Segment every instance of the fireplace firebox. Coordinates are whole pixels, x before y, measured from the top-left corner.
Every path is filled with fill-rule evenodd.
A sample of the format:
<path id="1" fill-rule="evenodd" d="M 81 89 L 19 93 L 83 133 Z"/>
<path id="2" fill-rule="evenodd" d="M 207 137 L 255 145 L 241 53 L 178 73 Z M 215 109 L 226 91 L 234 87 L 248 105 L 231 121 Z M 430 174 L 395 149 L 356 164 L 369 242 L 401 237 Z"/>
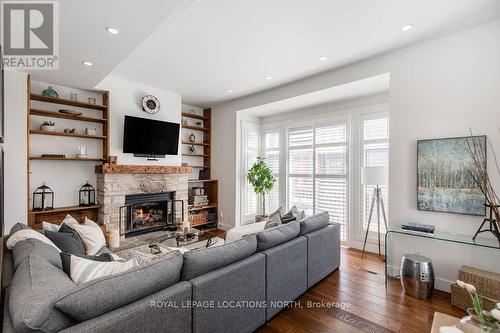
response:
<path id="1" fill-rule="evenodd" d="M 176 204 L 180 203 L 184 204 L 182 200 L 174 200 L 175 192 L 163 192 L 161 193 L 134 194 L 125 196 L 125 204 L 120 211 L 120 217 L 121 225 L 120 230 L 122 235 L 128 236 L 140 234 L 153 231 L 164 230 L 176 230 Z M 183 206 L 180 212 L 183 213 Z"/>

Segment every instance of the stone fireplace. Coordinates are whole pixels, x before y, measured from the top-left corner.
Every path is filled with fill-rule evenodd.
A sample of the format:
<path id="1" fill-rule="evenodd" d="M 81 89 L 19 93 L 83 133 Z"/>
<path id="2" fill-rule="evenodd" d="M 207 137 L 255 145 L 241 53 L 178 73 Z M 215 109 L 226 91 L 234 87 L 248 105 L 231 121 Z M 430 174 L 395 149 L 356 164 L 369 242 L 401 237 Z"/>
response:
<path id="1" fill-rule="evenodd" d="M 97 199 L 100 206 L 98 217 L 99 223 L 115 229 L 120 229 L 121 235 L 126 235 L 130 232 L 134 233 L 161 229 L 172 223 L 187 221 L 188 217 L 188 175 L 191 170 L 191 167 L 159 167 L 112 165 L 104 165 L 96 167 L 97 177 Z"/>

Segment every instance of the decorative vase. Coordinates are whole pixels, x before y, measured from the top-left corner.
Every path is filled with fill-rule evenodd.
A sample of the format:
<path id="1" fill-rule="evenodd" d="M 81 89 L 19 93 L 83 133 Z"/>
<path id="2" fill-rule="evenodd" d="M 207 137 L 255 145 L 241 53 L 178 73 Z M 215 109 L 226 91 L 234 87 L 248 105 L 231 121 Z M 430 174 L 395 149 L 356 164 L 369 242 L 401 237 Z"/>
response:
<path id="1" fill-rule="evenodd" d="M 193 133 L 191 133 L 189 137 L 189 141 L 191 142 L 195 142 L 196 138 L 195 134 Z"/>
<path id="2" fill-rule="evenodd" d="M 42 95 L 45 96 L 58 98 L 59 96 L 57 92 L 53 89 L 53 86 L 48 86 L 48 88 L 44 90 L 43 89 Z"/>
<path id="3" fill-rule="evenodd" d="M 40 128 L 41 131 L 54 132 L 55 132 L 55 126 L 53 125 L 41 125 Z"/>
<path id="4" fill-rule="evenodd" d="M 467 309 L 468 316 L 463 317 L 460 321 L 458 328 L 463 331 L 463 328 L 468 325 L 476 328 L 482 333 L 500 333 L 500 326 L 497 324 L 484 319 L 482 320 L 478 317 L 476 312 L 474 308 Z M 485 316 L 482 317 L 488 318 L 488 312 L 483 311 Z"/>

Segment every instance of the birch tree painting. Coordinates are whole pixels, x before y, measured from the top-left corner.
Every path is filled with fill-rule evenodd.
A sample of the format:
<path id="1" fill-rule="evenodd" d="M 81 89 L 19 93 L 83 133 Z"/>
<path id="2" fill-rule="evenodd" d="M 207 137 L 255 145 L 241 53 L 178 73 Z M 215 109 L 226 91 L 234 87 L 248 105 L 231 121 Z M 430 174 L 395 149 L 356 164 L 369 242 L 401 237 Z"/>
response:
<path id="1" fill-rule="evenodd" d="M 465 214 L 485 216 L 485 197 L 469 172 L 476 172 L 467 147 L 467 140 L 476 140 L 484 152 L 484 162 L 486 165 L 486 136 L 481 136 L 470 137 L 424 140 L 418 141 L 417 171 L 417 206 L 419 210 Z"/>

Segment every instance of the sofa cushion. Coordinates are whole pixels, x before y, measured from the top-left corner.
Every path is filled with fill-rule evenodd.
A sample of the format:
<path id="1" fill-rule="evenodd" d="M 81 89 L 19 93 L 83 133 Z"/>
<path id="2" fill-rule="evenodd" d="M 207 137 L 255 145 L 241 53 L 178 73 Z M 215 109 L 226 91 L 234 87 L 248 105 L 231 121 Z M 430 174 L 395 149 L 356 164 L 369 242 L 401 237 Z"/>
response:
<path id="1" fill-rule="evenodd" d="M 103 232 L 100 226 L 93 221 L 85 217 L 85 223 L 83 224 L 74 223 L 68 224 L 72 229 L 78 233 L 84 244 L 86 251 L 86 255 L 95 255 L 102 247 L 106 245 L 106 240 Z"/>
<path id="2" fill-rule="evenodd" d="M 30 238 L 26 240 L 17 242 L 12 251 L 14 266 L 16 268 L 25 260 L 30 257 L 33 253 L 42 258 L 46 260 L 56 267 L 61 268 L 60 252 L 54 247 L 43 242 L 39 240 Z"/>
<path id="3" fill-rule="evenodd" d="M 305 234 L 322 228 L 328 225 L 329 223 L 329 213 L 327 212 L 323 212 L 305 218 L 299 221 L 300 225 L 300 235 Z"/>
<path id="4" fill-rule="evenodd" d="M 270 248 L 294 238 L 299 234 L 300 230 L 300 226 L 297 220 L 289 223 L 270 228 L 256 234 L 257 242 L 257 250 L 260 251 Z"/>
<path id="5" fill-rule="evenodd" d="M 18 231 L 12 235 L 10 235 L 6 243 L 6 247 L 11 250 L 12 250 L 16 243 L 30 239 L 36 239 L 41 241 L 51 246 L 52 246 L 60 252 L 60 251 L 54 243 L 43 234 L 34 230 L 30 228 L 28 229 L 23 229 Z"/>
<path id="6" fill-rule="evenodd" d="M 182 264 L 182 256 L 178 251 L 173 251 L 170 256 L 166 256 L 160 260 L 149 265 L 136 267 L 125 272 L 96 279 L 83 284 L 60 298 L 56 303 L 56 308 L 60 310 L 69 316 L 79 321 L 83 321 L 95 317 L 133 302 L 166 288 L 174 284 L 179 281 Z"/>
<path id="7" fill-rule="evenodd" d="M 61 297 L 78 288 L 60 268 L 55 266 L 34 252 L 25 260 L 20 263 L 13 277 L 10 288 L 9 307 L 9 311 L 14 326 L 17 332 L 30 332 L 34 331 L 49 332 L 56 332 L 73 325 L 74 321 L 55 308 L 54 304 Z"/>
<path id="8" fill-rule="evenodd" d="M 182 269 L 182 278 L 185 280 L 189 280 L 201 275 L 232 263 L 241 260 L 250 256 L 256 252 L 257 245 L 256 236 L 254 235 L 249 235 L 240 240 L 225 244 L 221 246 L 195 250 L 184 253 L 184 263 Z"/>
<path id="9" fill-rule="evenodd" d="M 233 228 L 227 231 L 225 235 L 225 243 L 229 243 L 243 238 L 245 236 L 249 235 L 254 234 L 263 230 L 264 230 L 265 224 L 267 223 L 266 221 L 262 221 L 262 222 L 253 223 L 244 225 L 241 225 Z"/>

